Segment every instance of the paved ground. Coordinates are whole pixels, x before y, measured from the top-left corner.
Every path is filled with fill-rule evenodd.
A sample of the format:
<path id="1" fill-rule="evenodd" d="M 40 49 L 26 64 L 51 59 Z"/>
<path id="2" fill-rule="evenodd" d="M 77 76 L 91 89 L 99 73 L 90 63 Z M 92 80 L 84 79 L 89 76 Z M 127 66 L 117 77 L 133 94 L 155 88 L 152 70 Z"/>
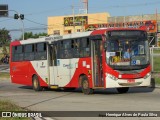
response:
<path id="1" fill-rule="evenodd" d="M 114 89 L 100 90 L 95 91 L 95 94 L 91 95 L 85 95 L 80 91 L 82 90 L 78 89 L 74 91 L 62 91 L 48 90 L 40 92 L 37 92 L 33 91 L 31 87 L 29 87 L 21 85 L 12 84 L 11 85 L 10 80 L 0 80 L 0 99 L 7 99 L 24 108 L 36 111 L 160 111 L 160 90 L 159 88 L 153 89 L 155 88 L 134 88 L 130 89 L 129 93 L 125 94 L 117 94 L 116 90 Z M 82 119 L 89 119 L 87 118 L 52 118 L 55 119 L 59 120 Z M 152 119 L 150 118 L 136 118 L 139 119 L 148 119 Z M 93 120 L 99 118 L 92 118 Z M 108 118 L 104 118 L 102 119 L 106 119 Z M 112 119 L 114 118 L 110 118 L 108 119 Z M 131 119 L 133 118 L 128 118 Z M 158 118 L 153 118 L 156 119 Z"/>
<path id="2" fill-rule="evenodd" d="M 9 64 L 3 64 L 1 65 L 0 66 L 0 72 L 9 72 L 10 68 L 9 70 Z"/>

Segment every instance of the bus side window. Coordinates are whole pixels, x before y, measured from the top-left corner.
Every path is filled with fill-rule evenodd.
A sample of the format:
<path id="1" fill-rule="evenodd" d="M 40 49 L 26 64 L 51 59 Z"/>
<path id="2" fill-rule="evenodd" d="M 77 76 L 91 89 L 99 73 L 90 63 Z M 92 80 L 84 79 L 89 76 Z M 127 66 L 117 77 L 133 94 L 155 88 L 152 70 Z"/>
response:
<path id="1" fill-rule="evenodd" d="M 65 57 L 65 56 L 64 53 L 65 55 L 64 50 L 64 46 L 65 48 L 64 43 L 65 45 L 64 41 L 58 41 L 56 46 L 58 47 L 56 47 L 57 51 L 57 59 L 64 59 Z"/>
<path id="2" fill-rule="evenodd" d="M 25 45 L 24 48 L 24 60 L 34 60 L 34 44 L 27 44 L 29 45 Z"/>
<path id="3" fill-rule="evenodd" d="M 15 61 L 15 54 L 16 46 L 12 46 L 12 57 L 11 61 Z"/>
<path id="4" fill-rule="evenodd" d="M 21 45 L 17 46 L 13 46 L 12 49 L 12 61 L 16 62 L 17 61 L 22 61 L 23 59 L 23 46 Z"/>
<path id="5" fill-rule="evenodd" d="M 61 54 L 59 53 L 61 53 L 60 49 L 61 51 L 60 47 L 61 49 L 61 42 L 59 42 L 61 41 L 57 42 L 57 59 L 60 59 L 61 58 Z"/>
<path id="6" fill-rule="evenodd" d="M 83 38 L 81 39 L 80 50 L 80 57 L 89 57 L 90 55 L 90 42 L 89 38 Z"/>
<path id="7" fill-rule="evenodd" d="M 80 39 L 75 39 L 73 45 L 72 52 L 73 50 L 73 56 L 74 58 L 78 58 L 79 56 L 79 49 L 80 43 Z"/>
<path id="8" fill-rule="evenodd" d="M 88 37 L 87 39 L 86 48 L 85 52 L 87 53 L 85 53 L 87 58 L 88 57 L 90 56 L 90 41 Z"/>
<path id="9" fill-rule="evenodd" d="M 61 41 L 60 40 L 59 47 L 58 53 L 59 52 L 58 54 L 60 59 L 63 59 L 64 57 L 64 49 L 63 51 L 64 47 L 64 43 L 65 42 Z"/>
<path id="10" fill-rule="evenodd" d="M 72 45 L 72 41 L 70 40 L 65 40 L 64 43 L 64 57 L 65 59 L 72 58 L 72 50 L 71 52 Z"/>
<path id="11" fill-rule="evenodd" d="M 36 46 L 35 55 L 35 59 L 38 60 L 46 60 L 47 58 L 47 52 L 46 54 L 47 50 L 46 47 L 46 43 L 37 43 Z"/>

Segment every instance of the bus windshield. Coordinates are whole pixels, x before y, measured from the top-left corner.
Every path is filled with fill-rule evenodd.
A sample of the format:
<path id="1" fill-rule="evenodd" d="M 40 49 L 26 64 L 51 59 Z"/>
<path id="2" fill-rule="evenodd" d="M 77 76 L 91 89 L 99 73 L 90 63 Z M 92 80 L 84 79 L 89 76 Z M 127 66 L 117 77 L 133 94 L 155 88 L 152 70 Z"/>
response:
<path id="1" fill-rule="evenodd" d="M 109 38 L 106 44 L 107 48 L 106 49 L 106 56 L 107 64 L 113 68 L 114 69 L 120 70 L 137 69 L 142 69 L 146 67 L 149 63 L 149 51 L 148 40 L 144 37 L 125 38 L 125 37 L 117 39 L 118 38 L 111 38 L 113 37 Z"/>

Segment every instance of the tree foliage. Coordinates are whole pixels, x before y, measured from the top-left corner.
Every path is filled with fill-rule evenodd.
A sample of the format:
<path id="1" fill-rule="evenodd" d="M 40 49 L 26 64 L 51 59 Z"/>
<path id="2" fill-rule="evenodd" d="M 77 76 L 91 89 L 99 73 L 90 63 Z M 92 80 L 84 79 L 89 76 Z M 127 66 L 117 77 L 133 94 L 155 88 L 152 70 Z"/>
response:
<path id="1" fill-rule="evenodd" d="M 7 49 L 5 45 L 3 45 L 2 49 L 2 53 L 5 55 L 9 54 L 8 53 Z"/>
<path id="2" fill-rule="evenodd" d="M 4 28 L 0 29 L 0 46 L 4 46 L 10 43 L 11 39 L 11 36 L 9 35 L 9 31 Z"/>
<path id="3" fill-rule="evenodd" d="M 42 33 L 34 34 L 31 32 L 25 32 L 24 34 L 24 38 L 25 40 L 31 38 L 39 38 L 41 36 L 47 36 L 47 33 Z M 22 40 L 22 36 L 23 37 L 22 35 L 20 39 Z"/>

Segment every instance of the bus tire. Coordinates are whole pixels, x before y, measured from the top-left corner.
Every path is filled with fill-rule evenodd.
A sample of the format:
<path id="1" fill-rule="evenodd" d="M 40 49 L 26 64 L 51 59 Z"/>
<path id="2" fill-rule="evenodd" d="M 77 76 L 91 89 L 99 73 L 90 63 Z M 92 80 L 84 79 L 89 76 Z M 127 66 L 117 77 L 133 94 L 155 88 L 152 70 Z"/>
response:
<path id="1" fill-rule="evenodd" d="M 82 88 L 82 92 L 87 95 L 90 94 L 92 94 L 94 90 L 91 88 L 89 88 L 89 82 L 87 77 L 85 76 L 83 76 L 81 83 Z"/>
<path id="2" fill-rule="evenodd" d="M 40 86 L 40 83 L 37 75 L 34 75 L 32 81 L 32 85 L 34 90 L 37 91 L 42 91 L 43 88 Z"/>
<path id="3" fill-rule="evenodd" d="M 117 88 L 117 92 L 121 94 L 123 93 L 127 93 L 129 89 L 129 87 L 119 87 L 121 88 Z"/>

